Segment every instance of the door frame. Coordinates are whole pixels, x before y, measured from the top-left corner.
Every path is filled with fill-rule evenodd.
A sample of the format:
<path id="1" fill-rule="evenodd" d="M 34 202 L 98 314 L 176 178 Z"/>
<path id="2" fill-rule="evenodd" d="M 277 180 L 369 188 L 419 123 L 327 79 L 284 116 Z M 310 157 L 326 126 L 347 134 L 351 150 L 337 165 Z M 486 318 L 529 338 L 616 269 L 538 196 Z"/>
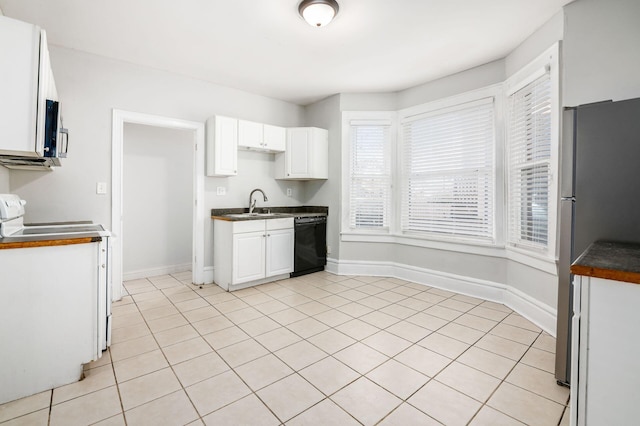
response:
<path id="1" fill-rule="evenodd" d="M 205 138 L 204 123 L 122 110 L 113 109 L 112 114 L 112 198 L 111 202 L 112 210 L 111 216 L 112 246 L 112 278 L 113 300 L 120 300 L 123 295 L 123 247 L 122 243 L 123 227 L 123 165 L 124 123 L 148 125 L 165 128 L 192 131 L 194 136 L 193 171 L 193 228 L 192 251 L 192 282 L 196 284 L 204 284 L 204 229 L 205 225 L 204 198 L 204 150 Z"/>

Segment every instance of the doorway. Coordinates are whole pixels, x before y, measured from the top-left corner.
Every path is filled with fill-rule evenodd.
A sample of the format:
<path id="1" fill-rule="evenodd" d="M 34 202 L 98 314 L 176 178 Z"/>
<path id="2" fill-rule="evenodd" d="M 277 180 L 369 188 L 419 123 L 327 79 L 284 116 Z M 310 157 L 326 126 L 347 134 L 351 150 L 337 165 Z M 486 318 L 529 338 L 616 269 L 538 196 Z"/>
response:
<path id="1" fill-rule="evenodd" d="M 181 272 L 190 271 L 192 266 L 192 194 L 194 138 L 192 130 L 172 129 L 138 124 L 124 123 L 123 161 L 123 281 Z"/>
<path id="2" fill-rule="evenodd" d="M 123 240 L 127 238 L 123 224 L 124 216 L 124 200 L 123 196 L 124 170 L 124 135 L 125 123 L 150 126 L 160 128 L 188 131 L 191 136 L 193 150 L 191 156 L 192 160 L 191 195 L 190 201 L 192 222 L 192 252 L 191 259 L 192 283 L 202 284 L 204 275 L 203 259 L 204 255 L 204 228 L 205 220 L 204 203 L 199 200 L 204 200 L 204 124 L 202 123 L 113 109 L 112 125 L 112 212 L 111 229 L 113 234 L 112 261 L 112 274 L 113 300 L 121 300 L 123 293 Z M 162 228 L 156 232 L 163 232 Z"/>

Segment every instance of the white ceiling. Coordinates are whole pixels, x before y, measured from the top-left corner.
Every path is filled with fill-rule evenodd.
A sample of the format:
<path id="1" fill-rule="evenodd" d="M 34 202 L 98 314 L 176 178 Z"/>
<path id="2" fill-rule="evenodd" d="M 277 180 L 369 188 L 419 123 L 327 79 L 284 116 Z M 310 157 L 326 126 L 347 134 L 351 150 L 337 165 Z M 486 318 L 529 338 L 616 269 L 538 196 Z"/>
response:
<path id="1" fill-rule="evenodd" d="M 0 0 L 0 7 L 6 16 L 37 24 L 47 31 L 49 43 L 172 72 L 303 105 L 310 103 L 336 93 L 385 92 L 401 90 L 504 57 L 571 0 L 339 0 L 340 11 L 336 19 L 324 28 L 312 28 L 297 13 L 298 0 Z"/>

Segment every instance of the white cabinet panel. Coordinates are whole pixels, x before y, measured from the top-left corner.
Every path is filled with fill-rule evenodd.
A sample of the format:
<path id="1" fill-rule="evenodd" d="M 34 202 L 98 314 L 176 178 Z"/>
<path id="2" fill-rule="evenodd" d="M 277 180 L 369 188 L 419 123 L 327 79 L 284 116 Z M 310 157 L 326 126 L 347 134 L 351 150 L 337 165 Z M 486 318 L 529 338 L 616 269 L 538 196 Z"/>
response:
<path id="1" fill-rule="evenodd" d="M 282 229 L 278 230 L 267 231 L 266 244 L 266 276 L 268 277 L 293 272 L 293 267 L 294 233 L 294 229 Z"/>
<path id="2" fill-rule="evenodd" d="M 100 267 L 105 258 L 106 242 L 83 244 L 74 244 L 51 247 L 32 247 L 0 250 L 0 270 L 2 274 L 0 290 L 0 323 L 4 325 L 0 331 L 0 404 L 81 380 L 82 365 L 101 357 L 105 337 L 107 293 L 105 286 L 108 272 Z"/>
<path id="3" fill-rule="evenodd" d="M 240 149 L 264 151 L 265 152 L 284 152 L 286 147 L 286 128 L 243 120 L 238 120 L 238 146 Z"/>
<path id="4" fill-rule="evenodd" d="M 68 145 L 67 132 L 62 127 L 62 115 L 50 62 L 46 33 L 37 26 L 2 16 L 0 17 L 0 128 L 2 136 L 0 140 L 0 153 L 3 157 L 2 164 L 10 168 L 31 170 L 60 165 L 59 158 L 66 157 L 66 149 Z"/>
<path id="5" fill-rule="evenodd" d="M 260 232 L 233 234 L 233 284 L 237 284 L 264 278 L 265 274 L 265 232 Z"/>
<path id="6" fill-rule="evenodd" d="M 263 139 L 263 124 L 244 120 L 238 120 L 238 148 L 255 149 L 262 149 L 264 144 Z"/>
<path id="7" fill-rule="evenodd" d="M 220 116 L 215 116 L 210 118 L 206 122 L 206 130 L 207 150 L 206 154 L 207 160 L 207 176 L 232 176 L 237 175 L 237 155 L 238 133 L 238 119 Z"/>
<path id="8" fill-rule="evenodd" d="M 572 348 L 578 347 L 579 354 L 578 359 L 573 358 L 572 373 L 572 424 L 583 425 L 630 424 L 630 419 L 640 419 L 640 406 L 637 402 L 637 394 L 640 383 L 640 371 L 635 367 L 640 356 L 640 341 L 637 337 L 640 323 L 640 285 L 623 282 L 584 276 L 580 278 L 580 309 L 574 319 L 572 332 L 579 337 L 579 341 Z M 577 407 L 573 408 L 575 400 Z"/>
<path id="9" fill-rule="evenodd" d="M 286 129 L 282 127 L 264 124 L 263 131 L 264 143 L 264 147 L 271 152 L 285 152 L 286 148 Z"/>
<path id="10" fill-rule="evenodd" d="M 307 129 L 303 129 L 297 128 L 290 131 L 286 154 L 287 160 L 287 178 L 306 178 L 310 176 L 311 170 L 310 166 L 311 134 Z"/>
<path id="11" fill-rule="evenodd" d="M 0 16 L 0 51 L 2 55 L 0 59 L 0 74 L 2 79 L 0 87 L 0 127 L 2 131 L 2 138 L 0 148 L 0 154 L 19 155 L 24 152 L 35 151 L 37 103 L 38 97 L 38 80 L 40 45 L 40 32 L 37 26 Z"/>

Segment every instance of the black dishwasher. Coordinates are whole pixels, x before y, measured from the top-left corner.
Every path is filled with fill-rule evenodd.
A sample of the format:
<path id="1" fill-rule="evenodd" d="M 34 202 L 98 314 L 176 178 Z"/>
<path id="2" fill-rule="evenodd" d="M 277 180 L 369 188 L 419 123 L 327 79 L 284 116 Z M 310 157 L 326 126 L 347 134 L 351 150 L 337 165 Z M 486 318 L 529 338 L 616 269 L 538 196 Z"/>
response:
<path id="1" fill-rule="evenodd" d="M 295 239 L 294 252 L 294 270 L 291 274 L 291 277 L 299 276 L 324 270 L 326 263 L 326 227 L 327 219 L 325 215 L 319 216 L 303 216 L 295 217 L 294 222 Z"/>

